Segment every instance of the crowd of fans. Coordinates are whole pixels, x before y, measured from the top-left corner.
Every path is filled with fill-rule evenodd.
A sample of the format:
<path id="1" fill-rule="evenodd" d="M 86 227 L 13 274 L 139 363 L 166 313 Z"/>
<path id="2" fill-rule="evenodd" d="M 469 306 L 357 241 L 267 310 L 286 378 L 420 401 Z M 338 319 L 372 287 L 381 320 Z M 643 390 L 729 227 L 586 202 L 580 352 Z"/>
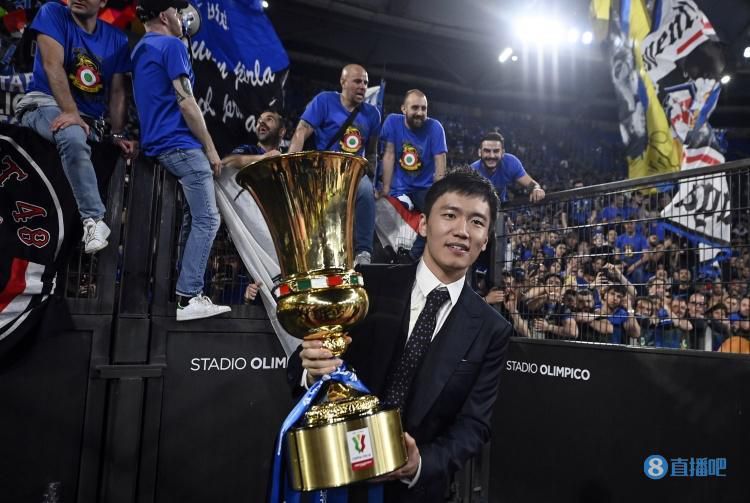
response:
<path id="1" fill-rule="evenodd" d="M 669 192 L 646 195 L 638 191 L 514 208 L 507 219 L 507 252 L 504 270 L 495 285 L 480 269 L 477 283 L 489 302 L 495 304 L 513 323 L 518 334 L 527 337 L 672 348 L 739 351 L 744 339 L 728 340 L 734 336 L 750 337 L 750 249 L 747 245 L 748 206 L 737 205 L 733 213 L 731 246 L 700 249 L 690 235 L 672 232 L 661 212 L 672 199 Z"/>

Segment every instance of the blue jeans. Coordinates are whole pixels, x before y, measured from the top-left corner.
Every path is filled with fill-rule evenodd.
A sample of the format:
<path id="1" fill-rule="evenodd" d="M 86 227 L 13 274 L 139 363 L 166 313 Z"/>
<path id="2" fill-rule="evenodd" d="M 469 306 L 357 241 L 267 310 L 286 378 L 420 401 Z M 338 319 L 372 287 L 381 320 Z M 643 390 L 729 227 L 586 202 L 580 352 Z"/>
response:
<path id="1" fill-rule="evenodd" d="M 169 172 L 174 175 L 182 186 L 186 201 L 189 208 L 190 219 L 184 219 L 188 233 L 182 258 L 181 266 L 176 288 L 176 294 L 184 296 L 195 296 L 203 291 L 205 272 L 211 248 L 220 224 L 219 212 L 216 204 L 213 174 L 207 158 L 201 149 L 176 149 L 160 154 L 157 159 L 159 163 Z"/>
<path id="2" fill-rule="evenodd" d="M 365 251 L 372 254 L 373 250 L 373 239 L 375 228 L 375 206 L 374 191 L 372 183 L 370 179 L 367 175 L 363 175 L 358 186 L 355 204 L 354 241 L 355 254 Z"/>
<path id="3" fill-rule="evenodd" d="M 56 145 L 64 172 L 70 184 L 82 220 L 88 218 L 99 220 L 103 218 L 106 210 L 100 196 L 95 172 L 91 159 L 91 148 L 87 142 L 87 137 L 82 127 L 77 125 L 69 126 L 54 133 L 50 130 L 50 125 L 61 112 L 60 108 L 53 106 L 42 106 L 32 110 L 26 111 L 21 118 L 21 125 L 33 129 L 44 138 Z M 90 135 L 90 139 L 94 139 L 94 135 Z"/>

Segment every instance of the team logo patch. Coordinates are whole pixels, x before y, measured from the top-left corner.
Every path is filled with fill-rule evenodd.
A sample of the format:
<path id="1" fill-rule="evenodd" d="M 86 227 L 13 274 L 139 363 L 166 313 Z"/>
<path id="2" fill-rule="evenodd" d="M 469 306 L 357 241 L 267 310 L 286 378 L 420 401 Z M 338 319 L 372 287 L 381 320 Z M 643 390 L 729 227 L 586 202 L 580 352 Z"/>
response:
<path id="1" fill-rule="evenodd" d="M 401 169 L 412 172 L 418 170 L 423 166 L 419 154 L 415 146 L 408 143 L 403 144 L 400 160 Z"/>
<path id="2" fill-rule="evenodd" d="M 356 153 L 361 150 L 363 143 L 362 135 L 358 129 L 353 126 L 349 126 L 340 141 L 340 147 L 342 151 L 349 153 Z"/>
<path id="3" fill-rule="evenodd" d="M 369 428 L 364 428 L 346 432 L 348 452 L 352 470 L 355 471 L 366 469 L 374 466 L 374 460 L 371 443 L 371 437 Z"/>
<path id="4" fill-rule="evenodd" d="M 103 85 L 100 68 L 93 58 L 81 50 L 76 50 L 73 70 L 68 77 L 75 88 L 87 93 L 97 93 L 102 90 Z"/>

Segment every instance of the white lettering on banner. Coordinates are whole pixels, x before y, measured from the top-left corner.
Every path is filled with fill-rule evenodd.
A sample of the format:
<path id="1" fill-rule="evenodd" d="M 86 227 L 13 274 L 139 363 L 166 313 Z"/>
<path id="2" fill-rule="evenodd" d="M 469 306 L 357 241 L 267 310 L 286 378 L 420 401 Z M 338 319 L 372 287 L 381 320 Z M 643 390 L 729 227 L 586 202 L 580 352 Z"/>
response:
<path id="1" fill-rule="evenodd" d="M 236 77 L 235 82 L 235 90 L 238 90 L 240 84 L 246 84 L 248 83 L 254 87 L 257 87 L 272 83 L 275 81 L 275 75 L 270 67 L 266 67 L 262 72 L 262 78 L 261 75 L 261 69 L 259 60 L 256 59 L 252 70 L 249 70 L 240 60 L 235 67 L 234 72 Z"/>
<path id="2" fill-rule="evenodd" d="M 227 95 L 225 95 L 224 98 L 222 122 L 226 124 L 226 119 L 230 119 L 234 118 L 243 119 L 244 117 L 237 103 L 233 100 Z"/>
<path id="3" fill-rule="evenodd" d="M 15 93 L 24 93 L 33 81 L 33 73 L 21 73 L 23 74 L 0 75 L 0 90 Z"/>
<path id="4" fill-rule="evenodd" d="M 196 42 L 198 41 L 193 41 L 191 45 L 191 51 L 193 55 L 194 60 L 199 61 L 209 60 L 213 60 L 212 54 L 209 48 L 205 46 L 205 41 Z"/>
<path id="5" fill-rule="evenodd" d="M 213 96 L 213 91 L 210 85 L 207 90 L 205 99 L 200 97 L 197 102 L 201 110 L 203 116 L 205 116 L 208 112 L 212 116 L 216 116 L 215 110 L 211 107 L 211 103 Z"/>
<path id="6" fill-rule="evenodd" d="M 692 0 L 675 0 L 664 3 L 664 10 L 659 27 L 647 36 L 642 43 L 642 56 L 645 67 L 653 82 L 657 84 L 665 76 L 676 68 L 676 61 L 686 56 L 698 46 L 716 35 L 715 31 L 706 17 Z"/>
<path id="7" fill-rule="evenodd" d="M 250 115 L 246 120 L 244 125 L 247 132 L 254 132 L 256 129 L 256 118 L 254 115 Z"/>
<path id="8" fill-rule="evenodd" d="M 208 20 L 213 20 L 226 31 L 229 31 L 228 24 L 228 20 L 226 12 L 221 9 L 219 3 L 207 3 L 208 13 Z"/>
<path id="9" fill-rule="evenodd" d="M 553 377 L 559 377 L 568 379 L 588 381 L 592 375 L 588 369 L 573 368 L 565 366 L 545 364 L 540 364 L 511 360 L 506 361 L 506 370 L 516 372 L 532 374 L 538 374 Z"/>
<path id="10" fill-rule="evenodd" d="M 197 357 L 190 360 L 190 370 L 194 372 L 199 371 L 242 371 L 247 369 L 258 370 L 280 369 L 286 368 L 287 362 L 287 357 L 253 357 L 249 361 L 243 357 Z"/>

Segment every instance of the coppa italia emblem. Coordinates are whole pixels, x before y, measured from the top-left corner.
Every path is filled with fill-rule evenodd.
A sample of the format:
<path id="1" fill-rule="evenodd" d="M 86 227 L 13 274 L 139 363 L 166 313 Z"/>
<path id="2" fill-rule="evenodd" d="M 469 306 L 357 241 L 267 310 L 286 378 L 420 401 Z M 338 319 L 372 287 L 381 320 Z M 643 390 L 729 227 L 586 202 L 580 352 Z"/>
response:
<path id="1" fill-rule="evenodd" d="M 73 86 L 82 91 L 89 93 L 98 93 L 102 88 L 102 81 L 100 71 L 98 66 L 93 59 L 83 52 L 77 52 L 75 58 L 75 65 L 74 72 L 68 76 Z"/>
<path id="2" fill-rule="evenodd" d="M 402 148 L 402 153 L 400 159 L 400 164 L 403 169 L 407 171 L 415 171 L 420 169 L 422 165 L 417 149 L 411 144 L 405 143 Z"/>
<path id="3" fill-rule="evenodd" d="M 366 469 L 374 466 L 374 459 L 371 446 L 371 439 L 368 427 L 346 432 L 347 440 L 348 452 L 352 470 L 354 471 Z"/>
<path id="4" fill-rule="evenodd" d="M 363 142 L 361 134 L 359 130 L 355 127 L 349 126 L 343 136 L 340 142 L 340 146 L 342 151 L 349 153 L 357 153 L 362 147 Z"/>

